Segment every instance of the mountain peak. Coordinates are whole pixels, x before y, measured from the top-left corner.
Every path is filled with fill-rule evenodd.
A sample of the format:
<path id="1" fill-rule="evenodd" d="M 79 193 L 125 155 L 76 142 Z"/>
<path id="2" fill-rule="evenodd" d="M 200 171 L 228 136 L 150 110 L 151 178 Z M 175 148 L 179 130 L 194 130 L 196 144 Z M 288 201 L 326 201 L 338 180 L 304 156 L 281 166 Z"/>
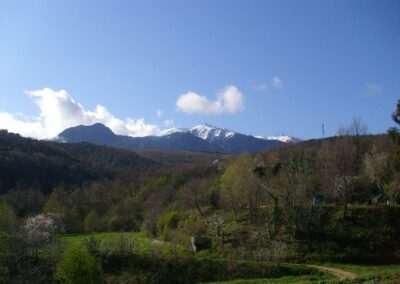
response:
<path id="1" fill-rule="evenodd" d="M 108 127 L 101 123 L 95 123 L 92 125 L 87 125 L 89 126 L 81 125 L 79 126 L 81 127 L 87 127 L 98 128 L 109 129 Z"/>
<path id="2" fill-rule="evenodd" d="M 58 137 L 62 141 L 84 142 L 89 142 L 99 144 L 104 144 L 113 143 L 116 139 L 117 135 L 115 135 L 111 129 L 101 123 L 96 123 L 92 125 L 81 125 L 69 128 L 60 133 Z"/>
<path id="3" fill-rule="evenodd" d="M 193 127 L 188 130 L 191 134 L 196 136 L 204 140 L 206 140 L 210 142 L 212 141 L 230 138 L 231 137 L 236 133 L 232 131 L 231 130 L 219 128 L 206 123 L 205 123 Z"/>

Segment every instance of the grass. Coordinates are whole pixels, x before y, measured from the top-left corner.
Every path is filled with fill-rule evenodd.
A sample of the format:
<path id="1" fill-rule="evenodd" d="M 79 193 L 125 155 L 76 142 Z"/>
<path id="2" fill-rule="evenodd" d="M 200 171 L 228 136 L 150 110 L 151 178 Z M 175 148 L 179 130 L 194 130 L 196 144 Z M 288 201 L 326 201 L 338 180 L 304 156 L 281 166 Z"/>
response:
<path id="1" fill-rule="evenodd" d="M 390 283 L 390 279 L 400 279 L 400 265 L 362 265 L 334 263 L 320 264 L 323 266 L 336 268 L 352 272 L 358 275 L 357 279 L 345 281 L 338 281 L 332 274 L 319 272 L 302 275 L 283 276 L 276 278 L 251 279 L 233 280 L 225 282 L 209 282 L 218 284 L 231 283 L 243 283 L 248 284 L 269 283 L 273 284 L 288 283 Z M 193 255 L 191 251 L 185 248 L 171 245 L 171 244 L 148 238 L 144 232 L 103 232 L 101 233 L 64 235 L 60 236 L 60 240 L 71 244 L 88 241 L 92 238 L 96 243 L 101 252 L 106 252 L 112 250 L 127 249 L 127 245 L 134 253 L 147 254 L 156 252 L 166 255 L 184 256 Z M 219 257 L 211 257 L 211 252 L 205 252 L 195 256 L 199 259 L 206 258 L 221 258 Z M 301 265 L 297 265 L 285 264 L 284 266 L 294 269 L 304 267 Z"/>
<path id="2" fill-rule="evenodd" d="M 238 284 L 258 284 L 265 283 L 278 284 L 299 283 L 297 284 L 304 283 L 334 283 L 336 278 L 335 278 L 329 274 L 322 273 L 318 275 L 311 275 L 289 276 L 285 276 L 274 278 L 251 279 L 241 279 L 228 281 L 216 282 L 210 282 L 206 284 L 225 284 L 229 283 Z"/>
<path id="3" fill-rule="evenodd" d="M 368 283 L 380 283 L 384 284 L 395 283 L 400 280 L 400 265 L 397 264 L 393 265 L 361 265 L 351 264 L 330 263 L 320 264 L 317 265 L 336 268 L 352 272 L 359 276 L 353 280 L 344 280 L 340 281 L 335 277 L 327 273 L 322 273 L 318 275 L 285 276 L 277 278 L 249 279 L 243 279 L 231 281 L 213 282 L 207 284 L 221 284 L 232 283 L 237 284 L 241 283 L 246 284 L 254 284 L 269 283 L 274 284 L 297 283 L 336 283 L 345 284 Z"/>
<path id="4" fill-rule="evenodd" d="M 311 268 L 301 264 L 281 264 L 282 269 L 286 271 L 287 275 L 283 276 L 266 278 L 242 279 L 233 280 L 225 281 L 207 282 L 207 284 L 221 284 L 232 283 L 237 284 L 241 283 L 248 284 L 253 284 L 270 283 L 275 284 L 298 283 L 335 283 L 336 277 L 328 273 L 325 273 L 313 268 Z"/>
<path id="5" fill-rule="evenodd" d="M 87 240 L 92 236 L 96 239 L 100 241 L 103 241 L 114 240 L 121 237 L 121 236 L 130 237 L 135 240 L 141 243 L 146 244 L 150 243 L 152 241 L 142 232 L 99 232 L 101 233 L 83 234 L 70 234 L 62 235 L 60 236 L 60 240 L 64 240 L 73 243 L 79 242 Z"/>
<path id="6" fill-rule="evenodd" d="M 98 244 L 99 250 L 103 252 L 107 250 L 130 249 L 136 253 L 143 254 L 147 254 L 153 251 L 158 251 L 166 255 L 172 254 L 177 255 L 186 255 L 191 254 L 190 250 L 164 242 L 148 238 L 145 233 L 141 232 L 100 232 L 102 233 L 82 234 L 72 234 L 60 236 L 60 240 L 71 244 L 89 241 L 92 237 Z"/>
<path id="7" fill-rule="evenodd" d="M 400 278 L 400 264 L 386 265 L 363 265 L 351 264 L 331 263 L 327 263 L 322 265 L 324 266 L 338 268 L 343 270 L 352 272 L 358 275 L 358 278 L 366 279 L 371 278 L 387 279 Z"/>

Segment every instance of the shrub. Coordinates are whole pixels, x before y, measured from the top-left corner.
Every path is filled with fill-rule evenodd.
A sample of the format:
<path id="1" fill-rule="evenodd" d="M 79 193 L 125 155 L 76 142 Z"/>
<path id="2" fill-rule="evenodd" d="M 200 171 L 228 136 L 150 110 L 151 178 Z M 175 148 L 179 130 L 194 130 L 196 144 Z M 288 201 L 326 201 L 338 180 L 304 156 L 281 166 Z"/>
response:
<path id="1" fill-rule="evenodd" d="M 77 245 L 72 245 L 66 249 L 62 258 L 58 264 L 56 270 L 56 277 L 60 280 L 65 283 L 78 284 L 92 284 L 100 283 L 102 278 L 102 271 L 101 267 L 99 263 L 88 251 L 86 247 L 81 244 Z"/>

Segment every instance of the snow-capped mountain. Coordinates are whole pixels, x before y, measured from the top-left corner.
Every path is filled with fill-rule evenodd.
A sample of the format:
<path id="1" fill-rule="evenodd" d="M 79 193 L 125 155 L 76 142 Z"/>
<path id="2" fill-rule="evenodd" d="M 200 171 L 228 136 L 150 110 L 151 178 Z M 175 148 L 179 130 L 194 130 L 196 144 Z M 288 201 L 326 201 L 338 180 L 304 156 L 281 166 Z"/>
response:
<path id="1" fill-rule="evenodd" d="M 172 134 L 173 133 L 189 133 L 204 140 L 209 141 L 214 141 L 218 140 L 227 139 L 231 137 L 236 134 L 234 131 L 229 130 L 220 128 L 207 124 L 202 124 L 189 128 L 173 128 L 162 130 L 161 132 L 158 136 L 160 137 Z"/>
<path id="2" fill-rule="evenodd" d="M 114 134 L 109 128 L 99 123 L 89 126 L 78 126 L 66 129 L 58 137 L 58 141 L 69 142 L 87 142 L 137 150 L 142 149 L 158 149 L 173 150 L 196 151 L 230 153 L 242 153 L 246 152 L 250 153 L 282 146 L 287 143 L 293 143 L 290 137 L 270 137 L 264 138 L 246 135 L 226 129 L 220 128 L 207 124 L 201 124 L 191 128 L 174 128 L 163 130 L 158 136 L 134 137 L 119 135 Z"/>
<path id="3" fill-rule="evenodd" d="M 196 136 L 202 139 L 210 142 L 214 142 L 228 139 L 239 133 L 228 129 L 219 128 L 206 123 L 189 128 L 172 128 L 164 130 L 157 136 L 165 136 L 173 133 L 180 132 L 184 133 L 188 132 L 195 136 Z M 274 140 L 279 141 L 285 143 L 295 143 L 301 141 L 301 139 L 294 137 L 286 135 L 279 136 L 253 136 L 256 138 L 266 140 Z"/>

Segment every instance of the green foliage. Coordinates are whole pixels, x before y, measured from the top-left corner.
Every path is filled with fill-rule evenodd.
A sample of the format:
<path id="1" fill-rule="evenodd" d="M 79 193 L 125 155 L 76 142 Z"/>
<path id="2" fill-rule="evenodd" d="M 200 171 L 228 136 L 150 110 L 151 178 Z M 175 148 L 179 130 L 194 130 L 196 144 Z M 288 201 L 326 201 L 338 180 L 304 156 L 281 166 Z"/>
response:
<path id="1" fill-rule="evenodd" d="M 87 284 L 94 283 L 92 284 L 100 283 L 102 276 L 102 270 L 100 265 L 98 261 L 91 255 L 89 253 L 86 247 L 82 245 L 70 245 L 65 251 L 63 256 L 57 266 L 56 273 L 56 277 L 61 281 L 65 283 L 77 284 L 81 283 L 83 284 Z"/>
<path id="2" fill-rule="evenodd" d="M 164 214 L 163 218 L 162 216 L 162 221 L 161 221 L 164 228 L 165 229 L 176 229 L 180 220 L 180 213 L 176 211 L 172 211 Z"/>
<path id="3" fill-rule="evenodd" d="M 110 255 L 103 259 L 103 264 L 105 272 L 116 274 L 114 271 L 124 269 L 125 273 L 119 277 L 115 276 L 108 280 L 112 283 L 200 283 L 210 281 L 218 281 L 248 278 L 277 277 L 284 275 L 320 275 L 316 270 L 304 267 L 278 266 L 263 262 L 244 261 L 228 259 L 218 259 L 186 257 L 172 258 L 171 257 L 140 255 L 122 256 L 114 254 Z"/>
<path id="4" fill-rule="evenodd" d="M 253 165 L 253 161 L 251 155 L 242 155 L 237 158 L 234 161 L 225 171 L 221 178 L 220 201 L 225 209 L 237 209 L 243 207 L 253 208 L 258 207 L 259 183 L 252 171 Z"/>
<path id="5" fill-rule="evenodd" d="M 158 225 L 160 229 L 163 239 L 168 240 L 169 238 L 169 231 L 172 230 L 177 229 L 179 223 L 182 218 L 181 214 L 179 212 L 175 211 L 167 211 L 159 218 L 159 222 Z"/>
<path id="6" fill-rule="evenodd" d="M 6 232 L 8 233 L 15 232 L 17 228 L 17 219 L 11 207 L 6 204 L 6 202 L 0 199 L 0 231 Z"/>
<path id="7" fill-rule="evenodd" d="M 344 220 L 339 209 L 332 206 L 318 206 L 314 207 L 310 210 L 306 208 L 299 209 L 299 217 L 298 226 L 296 232 L 296 247 L 297 257 L 303 260 L 314 260 L 325 261 L 329 260 L 342 261 L 347 261 L 387 263 L 398 259 L 400 255 L 400 247 L 398 243 L 398 235 L 400 235 L 400 228 L 397 221 L 400 217 L 400 207 L 396 206 L 357 206 L 353 205 L 348 208 L 346 217 Z"/>
<path id="8" fill-rule="evenodd" d="M 23 188 L 10 191 L 7 194 L 3 195 L 3 199 L 12 207 L 17 217 L 24 217 L 28 215 L 39 214 L 46 200 L 44 199 L 46 198 L 40 190 L 36 188 Z"/>
<path id="9" fill-rule="evenodd" d="M 98 230 L 100 223 L 100 218 L 94 209 L 93 208 L 85 218 L 84 220 L 84 224 L 85 232 L 88 233 L 96 232 Z"/>

